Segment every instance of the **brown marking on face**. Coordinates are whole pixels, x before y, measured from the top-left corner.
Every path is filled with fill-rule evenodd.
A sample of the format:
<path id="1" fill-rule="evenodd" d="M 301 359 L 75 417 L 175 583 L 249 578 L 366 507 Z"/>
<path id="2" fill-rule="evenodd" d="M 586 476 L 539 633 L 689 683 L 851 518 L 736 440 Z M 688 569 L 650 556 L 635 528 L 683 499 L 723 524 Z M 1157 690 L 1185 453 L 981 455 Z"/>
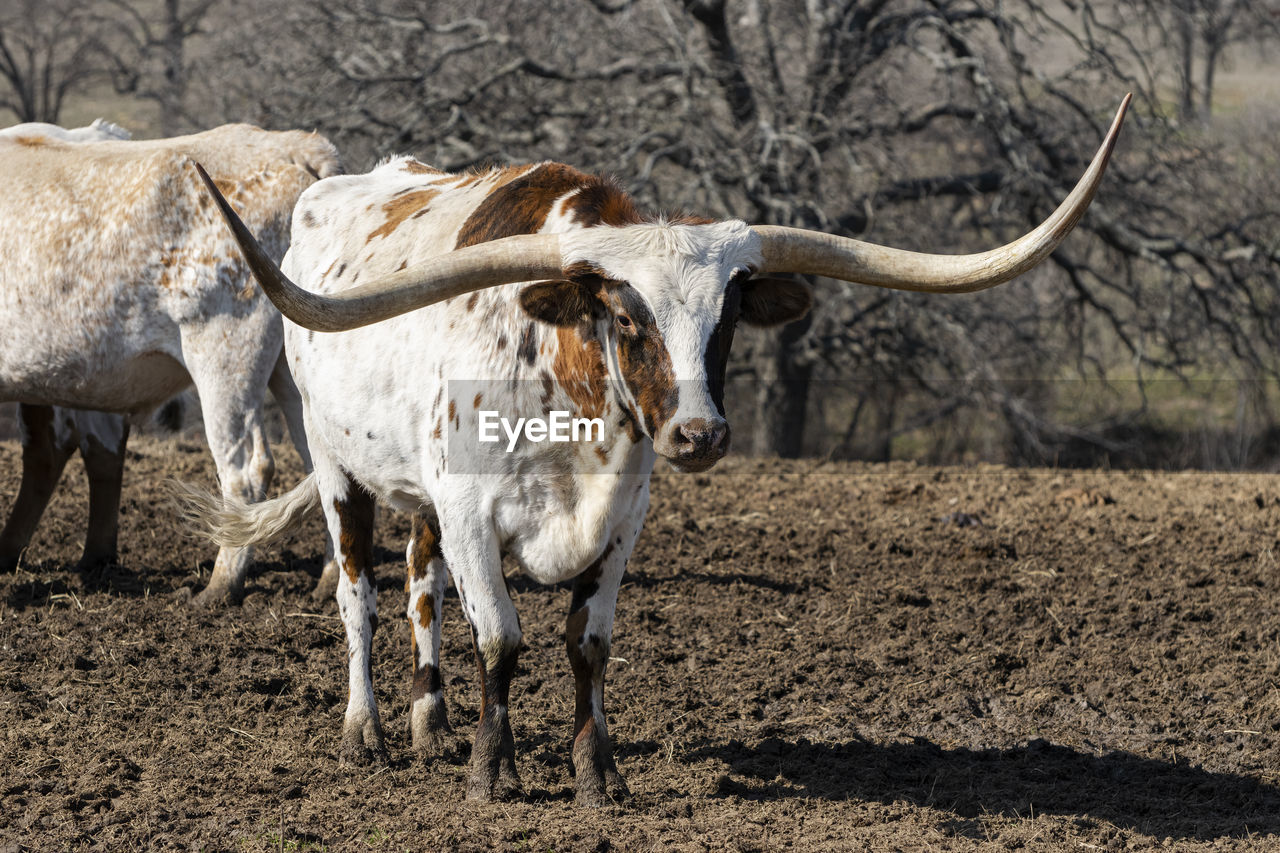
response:
<path id="1" fill-rule="evenodd" d="M 353 584 L 357 583 L 362 572 L 368 576 L 371 585 L 374 581 L 372 571 L 372 549 L 374 518 L 374 498 L 357 484 L 349 480 L 347 494 L 343 499 L 334 499 L 333 506 L 338 518 L 339 528 L 338 545 L 343 558 L 343 568 L 346 575 Z"/>
<path id="2" fill-rule="evenodd" d="M 382 209 L 386 217 L 382 225 L 370 233 L 366 239 L 366 244 L 376 237 L 385 237 L 390 235 L 408 218 L 426 208 L 431 200 L 439 195 L 439 191 L 434 189 L 422 189 L 396 197 L 384 204 Z"/>
<path id="3" fill-rule="evenodd" d="M 507 337 L 504 335 L 499 335 L 499 336 L 496 342 L 496 347 L 498 351 L 505 349 L 508 343 Z"/>
<path id="4" fill-rule="evenodd" d="M 482 393 L 477 393 L 473 400 L 473 409 L 479 409 L 482 399 Z"/>
<path id="5" fill-rule="evenodd" d="M 451 398 L 448 405 L 448 419 L 451 423 L 457 419 L 457 411 L 456 402 Z"/>
<path id="6" fill-rule="evenodd" d="M 530 321 L 525 327 L 522 332 L 521 338 L 517 350 L 517 356 L 531 366 L 536 363 L 537 330 L 534 324 Z"/>
<path id="7" fill-rule="evenodd" d="M 434 428 L 432 432 L 432 437 L 438 440 L 442 438 L 442 422 L 440 418 L 438 418 Z"/>
<path id="8" fill-rule="evenodd" d="M 629 287 L 610 287 L 601 292 L 614 318 L 625 317 L 631 322 L 625 327 L 619 325 L 617 336 L 619 370 L 638 406 L 647 434 L 654 438 L 675 413 L 678 405 L 678 388 L 669 354 L 655 320 L 638 293 Z"/>
<path id="9" fill-rule="evenodd" d="M 318 222 L 312 211 L 308 209 L 303 212 L 300 218 L 302 224 L 307 227 L 312 228 L 317 226 Z"/>
<path id="10" fill-rule="evenodd" d="M 18 137 L 13 137 L 12 141 L 21 146 L 34 148 L 47 146 L 48 140 L 40 136 L 20 136 Z"/>
<path id="11" fill-rule="evenodd" d="M 609 457 L 608 454 L 600 444 L 596 444 L 594 448 L 595 454 L 603 465 L 607 465 L 609 461 Z"/>
<path id="12" fill-rule="evenodd" d="M 591 418 L 602 416 L 606 405 L 607 373 L 600 344 L 594 337 L 584 340 L 582 331 L 575 327 L 556 327 L 558 347 L 552 367 L 555 379 L 572 401 L 580 416 Z"/>
<path id="13" fill-rule="evenodd" d="M 479 292 L 477 291 L 471 293 L 465 305 L 467 311 L 471 311 L 474 310 L 478 302 Z"/>
<path id="14" fill-rule="evenodd" d="M 726 288 L 719 317 L 717 324 L 708 340 L 704 354 L 704 366 L 708 380 L 708 392 L 721 416 L 725 415 L 724 394 L 728 360 L 733 340 L 741 302 L 741 284 L 737 278 L 729 282 Z"/>
<path id="15" fill-rule="evenodd" d="M 407 259 L 403 260 L 397 268 L 396 271 L 401 271 L 407 268 Z"/>

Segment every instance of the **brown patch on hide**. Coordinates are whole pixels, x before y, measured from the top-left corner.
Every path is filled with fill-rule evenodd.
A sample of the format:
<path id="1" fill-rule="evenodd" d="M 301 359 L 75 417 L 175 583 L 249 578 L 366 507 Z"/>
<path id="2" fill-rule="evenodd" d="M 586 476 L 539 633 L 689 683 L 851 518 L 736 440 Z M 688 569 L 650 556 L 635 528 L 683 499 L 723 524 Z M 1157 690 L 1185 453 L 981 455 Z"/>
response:
<path id="1" fill-rule="evenodd" d="M 362 573 L 368 576 L 370 584 L 373 584 L 372 555 L 375 498 L 354 482 L 349 480 L 347 495 L 344 499 L 334 499 L 333 506 L 338 518 L 339 527 L 338 546 L 343 559 L 343 569 L 348 578 L 355 585 Z"/>
<path id="2" fill-rule="evenodd" d="M 431 560 L 442 558 L 438 525 L 434 518 L 424 515 L 415 515 L 413 522 L 413 546 L 408 567 L 410 577 L 415 580 L 420 580 L 426 577 L 428 567 Z"/>
<path id="3" fill-rule="evenodd" d="M 567 193 L 582 186 L 590 177 L 563 164 L 549 163 L 507 177 L 506 171 L 500 171 L 498 179 L 503 181 L 485 197 L 468 218 L 459 233 L 455 248 L 460 248 L 519 234 L 533 234 L 541 230 L 556 201 Z"/>
<path id="4" fill-rule="evenodd" d="M 402 167 L 404 171 L 414 174 L 444 174 L 441 170 L 434 168 L 415 159 L 409 159 L 402 162 Z"/>
<path id="5" fill-rule="evenodd" d="M 579 329 L 570 327 L 556 327 L 558 348 L 552 367 L 557 382 L 573 402 L 578 415 L 593 418 L 603 415 L 607 400 L 606 393 L 607 375 L 599 341 L 594 339 L 584 340 Z"/>
<path id="6" fill-rule="evenodd" d="M 431 200 L 439 195 L 439 191 L 434 189 L 422 189 L 394 198 L 383 205 L 382 209 L 386 217 L 383 223 L 366 237 L 366 243 L 370 242 L 376 237 L 387 237 L 397 229 L 405 220 L 427 208 Z"/>

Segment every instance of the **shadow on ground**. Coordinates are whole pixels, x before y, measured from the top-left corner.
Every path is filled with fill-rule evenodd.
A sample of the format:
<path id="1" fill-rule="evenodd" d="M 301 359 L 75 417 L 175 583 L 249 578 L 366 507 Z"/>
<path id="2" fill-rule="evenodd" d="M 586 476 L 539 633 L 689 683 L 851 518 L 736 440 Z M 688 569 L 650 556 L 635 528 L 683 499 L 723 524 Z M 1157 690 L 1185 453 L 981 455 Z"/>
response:
<path id="1" fill-rule="evenodd" d="M 732 773 L 721 780 L 716 796 L 760 800 L 796 798 L 901 802 L 953 812 L 959 824 L 953 830 L 964 835 L 964 823 L 991 813 L 1023 818 L 1046 813 L 1110 822 L 1156 838 L 1208 840 L 1280 833 L 1280 790 L 1250 778 L 1116 752 L 1099 756 L 1040 740 L 1012 749 L 945 749 L 925 739 L 886 745 L 857 740 L 837 745 L 768 738 L 753 748 L 734 740 L 722 745 L 707 745 L 687 753 L 687 760 L 719 759 L 728 765 Z"/>

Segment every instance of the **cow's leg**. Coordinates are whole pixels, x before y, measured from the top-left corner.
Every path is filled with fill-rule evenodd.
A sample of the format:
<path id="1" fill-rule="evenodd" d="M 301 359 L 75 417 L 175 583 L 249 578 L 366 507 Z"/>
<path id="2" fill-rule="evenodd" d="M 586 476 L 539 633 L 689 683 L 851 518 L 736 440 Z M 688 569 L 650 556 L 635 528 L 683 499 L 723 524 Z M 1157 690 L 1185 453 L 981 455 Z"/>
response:
<path id="1" fill-rule="evenodd" d="M 22 474 L 19 492 L 0 537 L 0 571 L 12 571 L 16 566 L 49 502 L 67 461 L 75 447 L 74 435 L 57 435 L 54 407 L 22 404 L 18 407 L 22 445 Z M 58 416 L 65 415 L 65 410 L 58 410 Z"/>
<path id="2" fill-rule="evenodd" d="M 413 747 L 421 758 L 430 759 L 443 753 L 451 745 L 453 732 L 448 720 L 443 697 L 440 664 L 441 617 L 447 579 L 446 569 L 439 543 L 439 527 L 433 511 L 414 516 L 413 533 L 407 551 L 408 577 L 406 582 L 413 662 L 412 699 L 410 725 Z"/>
<path id="3" fill-rule="evenodd" d="M 288 369 L 285 353 L 283 349 L 275 362 L 268 380 L 268 387 L 280 408 L 288 429 L 290 438 L 300 457 L 305 471 L 309 473 L 312 469 L 312 460 L 306 433 L 303 404 L 301 394 Z"/>
<path id="4" fill-rule="evenodd" d="M 274 476 L 274 465 L 265 428 L 263 408 L 267 382 L 280 349 L 271 347 L 267 330 L 255 331 L 255 327 L 273 320 L 269 317 L 225 318 L 231 329 L 212 322 L 183 330 L 183 356 L 201 400 L 205 431 L 224 497 L 252 503 L 263 500 Z M 209 583 L 194 602 L 206 606 L 241 600 L 253 548 L 220 548 Z"/>
<path id="5" fill-rule="evenodd" d="M 342 764 L 362 764 L 386 758 L 383 734 L 373 690 L 371 667 L 372 638 L 377 626 L 376 587 L 373 568 L 374 497 L 344 474 L 329 477 L 323 469 L 320 473 L 322 502 L 330 536 L 338 545 L 337 556 L 340 572 L 337 595 L 340 614 L 347 634 L 349 665 L 349 699 L 344 720 L 341 754 Z"/>
<path id="6" fill-rule="evenodd" d="M 268 386 L 285 419 L 291 440 L 301 459 L 304 471 L 310 472 L 313 466 L 305 426 L 304 409 L 301 394 L 288 369 L 286 354 L 282 349 L 268 380 Z M 312 594 L 313 599 L 320 601 L 330 599 L 335 595 L 338 583 L 339 571 L 332 540 L 326 537 L 324 562 L 322 574 Z"/>
<path id="7" fill-rule="evenodd" d="M 629 795 L 628 789 L 616 767 L 603 704 L 604 679 L 608 661 L 617 594 L 631 548 L 631 542 L 615 540 L 602 555 L 575 580 L 565 636 L 567 652 L 575 682 L 575 717 L 572 753 L 578 804 L 595 806 Z"/>
<path id="8" fill-rule="evenodd" d="M 89 486 L 89 518 L 84 549 L 78 568 L 87 569 L 115 562 L 117 558 L 117 542 L 125 453 L 130 427 L 126 417 L 101 413 L 85 413 L 93 416 L 81 423 L 81 454 L 85 465 Z"/>
<path id="9" fill-rule="evenodd" d="M 443 516 L 441 522 L 443 552 L 465 613 L 470 622 L 481 687 L 481 711 L 473 745 L 467 798 L 481 801 L 508 799 L 521 795 L 522 790 L 515 764 L 514 740 L 508 716 L 510 685 L 516 666 L 522 634 L 517 614 L 506 587 L 498 546 L 492 530 L 486 525 L 478 525 L 474 517 L 461 517 L 452 523 Z"/>

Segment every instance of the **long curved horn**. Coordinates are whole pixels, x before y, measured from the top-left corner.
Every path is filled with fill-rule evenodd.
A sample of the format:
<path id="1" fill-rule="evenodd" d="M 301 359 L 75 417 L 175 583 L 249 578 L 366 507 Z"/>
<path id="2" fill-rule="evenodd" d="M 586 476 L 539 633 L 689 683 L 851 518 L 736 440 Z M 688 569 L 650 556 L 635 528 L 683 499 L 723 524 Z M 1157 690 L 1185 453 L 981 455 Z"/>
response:
<path id="1" fill-rule="evenodd" d="M 1082 178 L 1061 205 L 1038 227 L 1012 243 L 983 253 L 966 255 L 936 255 L 906 251 L 808 230 L 776 226 L 753 226 L 753 231 L 760 236 L 764 263 L 761 272 L 790 272 L 814 275 L 894 289 L 935 293 L 960 293 L 977 291 L 1003 283 L 1031 269 L 1051 253 L 1078 222 L 1093 197 L 1109 159 L 1131 100 L 1131 93 L 1125 97 L 1104 140 Z"/>
<path id="2" fill-rule="evenodd" d="M 329 296 L 308 291 L 291 282 L 264 251 L 199 163 L 195 166 L 230 227 L 255 278 L 279 310 L 292 321 L 305 328 L 326 332 L 344 331 L 384 320 L 449 298 L 485 288 L 515 282 L 564 277 L 557 235 L 518 235 L 471 246 L 435 257 L 424 263 Z"/>

